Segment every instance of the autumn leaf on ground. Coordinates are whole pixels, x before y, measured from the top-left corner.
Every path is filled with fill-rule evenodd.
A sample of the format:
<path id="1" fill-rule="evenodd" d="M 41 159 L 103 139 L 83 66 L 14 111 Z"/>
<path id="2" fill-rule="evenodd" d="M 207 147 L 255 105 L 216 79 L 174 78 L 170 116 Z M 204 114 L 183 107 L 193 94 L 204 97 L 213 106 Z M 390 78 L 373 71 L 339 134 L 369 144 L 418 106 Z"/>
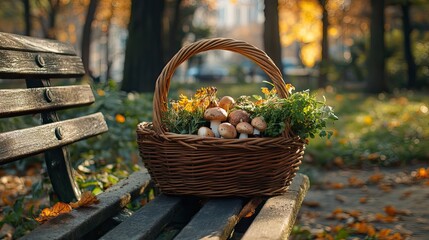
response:
<path id="1" fill-rule="evenodd" d="M 349 186 L 354 187 L 361 187 L 365 185 L 364 181 L 363 181 L 360 179 L 356 177 L 353 176 L 348 179 L 349 185 Z"/>
<path id="2" fill-rule="evenodd" d="M 399 210 L 392 206 L 392 205 L 389 205 L 385 206 L 384 210 L 386 214 L 393 217 L 399 215 L 410 215 L 410 212 L 405 210 Z"/>
<path id="3" fill-rule="evenodd" d="M 344 188 L 344 184 L 342 183 L 338 183 L 338 182 L 336 183 L 328 183 L 327 187 L 331 189 L 342 189 Z"/>
<path id="4" fill-rule="evenodd" d="M 40 223 L 43 223 L 49 220 L 50 219 L 57 217 L 58 215 L 70 212 L 72 209 L 72 208 L 69 204 L 60 202 L 58 202 L 52 207 L 43 209 L 39 216 L 40 217 L 36 217 L 35 220 Z"/>
<path id="5" fill-rule="evenodd" d="M 80 199 L 79 201 L 70 203 L 70 206 L 74 209 L 81 207 L 87 207 L 99 203 L 99 201 L 95 195 L 92 192 L 88 191 L 87 191 L 82 194 Z"/>
<path id="6" fill-rule="evenodd" d="M 428 169 L 422 168 L 417 169 L 414 173 L 413 171 L 412 175 L 413 175 L 418 179 L 425 179 L 429 178 L 429 167 Z"/>
<path id="7" fill-rule="evenodd" d="M 363 204 L 367 203 L 367 197 L 361 197 L 359 200 L 360 203 Z"/>
<path id="8" fill-rule="evenodd" d="M 376 173 L 372 175 L 371 175 L 368 180 L 369 182 L 374 183 L 379 183 L 384 177 L 385 176 L 381 173 Z"/>

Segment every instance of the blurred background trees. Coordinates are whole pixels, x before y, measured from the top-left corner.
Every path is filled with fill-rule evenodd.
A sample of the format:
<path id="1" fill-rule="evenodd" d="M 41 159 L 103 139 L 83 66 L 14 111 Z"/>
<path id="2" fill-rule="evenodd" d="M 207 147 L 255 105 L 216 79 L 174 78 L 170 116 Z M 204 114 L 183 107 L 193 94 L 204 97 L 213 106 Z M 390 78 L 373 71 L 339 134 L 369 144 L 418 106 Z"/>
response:
<path id="1" fill-rule="evenodd" d="M 429 0 L 386 0 L 382 1 L 366 0 L 277 0 L 273 1 L 253 0 L 164 0 L 160 1 L 102 0 L 5 0 L 0 2 L 0 31 L 16 33 L 55 39 L 72 43 L 81 54 L 88 76 L 96 82 L 106 82 L 109 78 L 121 83 L 123 91 L 152 92 L 157 77 L 163 66 L 183 44 L 207 37 L 228 37 L 242 39 L 264 49 L 273 59 L 283 72 L 287 80 L 307 88 L 322 88 L 332 85 L 339 88 L 351 88 L 371 92 L 388 92 L 398 88 L 420 89 L 429 85 L 429 21 L 425 14 L 429 9 Z M 207 56 L 194 57 L 174 76 L 180 80 L 199 79 L 208 71 L 209 76 L 233 81 L 253 79 L 259 75 L 258 69 L 248 61 L 223 53 L 212 53 Z"/>

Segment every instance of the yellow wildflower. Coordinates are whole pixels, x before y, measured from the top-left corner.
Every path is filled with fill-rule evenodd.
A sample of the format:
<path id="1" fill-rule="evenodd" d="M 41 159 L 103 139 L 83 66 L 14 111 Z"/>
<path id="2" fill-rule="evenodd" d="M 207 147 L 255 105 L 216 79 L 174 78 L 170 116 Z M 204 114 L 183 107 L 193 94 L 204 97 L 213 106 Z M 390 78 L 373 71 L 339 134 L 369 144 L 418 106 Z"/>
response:
<path id="1" fill-rule="evenodd" d="M 97 89 L 97 94 L 100 96 L 104 96 L 105 95 L 105 91 L 101 89 Z"/>
<path id="2" fill-rule="evenodd" d="M 289 83 L 285 85 L 286 89 L 289 94 L 292 94 L 292 91 L 296 89 L 295 88 L 291 83 L 290 85 Z"/>
<path id="3" fill-rule="evenodd" d="M 116 114 L 115 118 L 116 122 L 120 123 L 124 123 L 125 121 L 126 120 L 124 115 L 120 114 Z"/>
<path id="4" fill-rule="evenodd" d="M 180 98 L 178 102 L 180 106 L 184 107 L 188 104 L 189 100 L 186 95 L 181 94 L 179 98 Z"/>
<path id="5" fill-rule="evenodd" d="M 364 124 L 369 125 L 371 125 L 373 122 L 373 120 L 371 116 L 368 115 L 364 117 L 363 120 Z"/>
<path id="6" fill-rule="evenodd" d="M 172 102 L 171 105 L 174 111 L 177 112 L 179 111 L 179 104 L 176 102 Z"/>
<path id="7" fill-rule="evenodd" d="M 270 90 L 269 92 L 268 88 L 264 87 L 261 88 L 262 93 L 264 93 L 266 95 L 270 94 Z"/>

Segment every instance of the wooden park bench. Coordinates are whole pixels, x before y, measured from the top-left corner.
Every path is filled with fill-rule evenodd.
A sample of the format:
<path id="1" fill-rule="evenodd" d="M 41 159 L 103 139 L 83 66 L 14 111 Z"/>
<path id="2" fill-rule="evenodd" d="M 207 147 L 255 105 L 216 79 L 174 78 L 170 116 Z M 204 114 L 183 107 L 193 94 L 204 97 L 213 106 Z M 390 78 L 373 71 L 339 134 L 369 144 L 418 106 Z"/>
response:
<path id="1" fill-rule="evenodd" d="M 143 170 L 132 174 L 127 178 L 98 195 L 99 204 L 84 208 L 80 208 L 59 216 L 41 225 L 22 239 L 155 239 L 161 237 L 165 239 L 239 239 L 284 239 L 290 234 L 298 211 L 309 186 L 308 177 L 299 173 L 294 179 L 289 191 L 284 195 L 263 199 L 256 212 L 252 217 L 244 218 L 239 214 L 250 199 L 237 198 L 200 199 L 193 197 L 168 196 L 161 194 L 142 208 L 131 214 L 124 214 L 126 205 L 141 194 L 150 183 L 150 177 L 147 171 Z M 0 33 L 0 79 L 20 79 L 26 83 L 27 88 L 19 89 L 0 89 L 0 118 L 6 118 L 29 115 L 40 114 L 42 125 L 0 133 L 0 165 L 22 160 L 27 157 L 44 153 L 47 170 L 55 193 L 62 202 L 77 201 L 81 193 L 74 178 L 69 156 L 66 146 L 75 142 L 106 132 L 108 128 L 102 113 L 97 113 L 72 119 L 60 120 L 57 112 L 64 109 L 84 106 L 95 102 L 90 85 L 52 86 L 51 83 L 63 83 L 57 79 L 79 78 L 85 74 L 81 60 L 70 45 L 55 41 L 4 33 Z"/>

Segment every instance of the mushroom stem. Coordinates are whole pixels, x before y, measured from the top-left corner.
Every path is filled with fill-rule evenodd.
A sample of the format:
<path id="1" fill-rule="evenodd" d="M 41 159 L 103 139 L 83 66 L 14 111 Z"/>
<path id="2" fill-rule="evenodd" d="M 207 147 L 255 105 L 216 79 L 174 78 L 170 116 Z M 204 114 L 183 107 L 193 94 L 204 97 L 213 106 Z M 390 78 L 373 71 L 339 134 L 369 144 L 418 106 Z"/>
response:
<path id="1" fill-rule="evenodd" d="M 260 136 L 260 130 L 259 130 L 256 128 L 254 128 L 253 135 L 258 136 Z"/>
<path id="2" fill-rule="evenodd" d="M 218 129 L 219 125 L 220 125 L 221 121 L 217 120 L 211 120 L 210 123 L 210 128 L 213 132 L 215 135 L 215 137 L 219 138 L 220 136 Z"/>
<path id="3" fill-rule="evenodd" d="M 239 138 L 239 139 L 243 139 L 248 138 L 248 134 L 246 133 L 240 133 Z"/>

